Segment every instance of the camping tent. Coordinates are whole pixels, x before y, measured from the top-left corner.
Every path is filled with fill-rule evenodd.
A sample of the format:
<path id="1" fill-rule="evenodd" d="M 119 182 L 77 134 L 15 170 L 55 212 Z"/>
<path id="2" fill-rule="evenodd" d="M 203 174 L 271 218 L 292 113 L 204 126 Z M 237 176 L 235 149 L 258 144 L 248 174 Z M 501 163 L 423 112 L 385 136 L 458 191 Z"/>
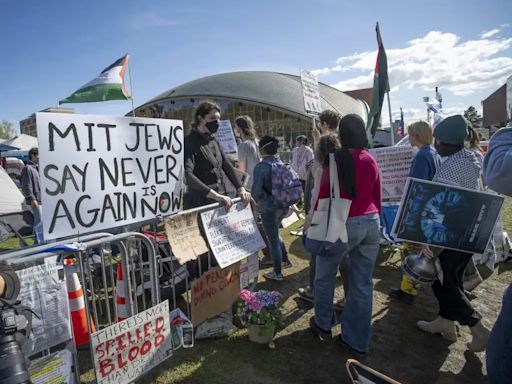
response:
<path id="1" fill-rule="evenodd" d="M 2 192 L 0 196 L 0 216 L 13 213 L 18 213 L 23 211 L 22 205 L 24 198 L 22 194 L 4 169 L 0 167 L 0 185 L 2 185 Z"/>
<path id="2" fill-rule="evenodd" d="M 32 147 L 36 147 L 38 146 L 38 142 L 37 138 L 29 135 L 24 134 L 20 134 L 20 135 L 6 141 L 1 144 L 6 145 L 13 147 L 20 150 L 27 151 L 31 149 Z"/>

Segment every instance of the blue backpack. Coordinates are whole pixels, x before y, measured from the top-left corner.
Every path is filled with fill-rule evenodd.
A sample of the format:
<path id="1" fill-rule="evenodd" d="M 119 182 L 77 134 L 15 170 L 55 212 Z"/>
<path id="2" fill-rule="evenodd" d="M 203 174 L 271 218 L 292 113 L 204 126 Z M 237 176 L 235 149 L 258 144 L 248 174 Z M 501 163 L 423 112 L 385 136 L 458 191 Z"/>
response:
<path id="1" fill-rule="evenodd" d="M 269 164 L 271 167 L 271 176 L 272 188 L 271 195 L 274 205 L 280 208 L 287 208 L 300 201 L 302 193 L 302 186 L 299 178 L 297 174 L 289 164 L 285 164 L 280 161 Z"/>

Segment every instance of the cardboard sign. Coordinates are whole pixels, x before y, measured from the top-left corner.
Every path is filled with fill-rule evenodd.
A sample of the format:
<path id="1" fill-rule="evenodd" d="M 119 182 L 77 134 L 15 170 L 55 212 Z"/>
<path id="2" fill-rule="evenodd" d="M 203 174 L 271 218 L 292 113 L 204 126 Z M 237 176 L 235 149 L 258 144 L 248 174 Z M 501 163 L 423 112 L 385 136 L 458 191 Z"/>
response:
<path id="1" fill-rule="evenodd" d="M 149 370 L 162 362 L 172 355 L 172 342 L 168 302 L 167 300 L 147 310 L 101 330 L 91 335 L 94 365 L 98 384 L 105 383 L 114 383 L 123 384 L 133 381 Z"/>
<path id="2" fill-rule="evenodd" d="M 218 131 L 214 135 L 221 147 L 223 151 L 226 155 L 234 155 L 238 158 L 238 148 L 231 124 L 229 120 L 220 120 Z"/>
<path id="3" fill-rule="evenodd" d="M 188 214 L 178 215 L 165 221 L 165 226 L 167 237 L 174 255 L 181 264 L 183 264 L 191 260 L 195 260 L 201 254 L 208 252 L 208 247 L 200 232 L 197 217 L 197 213 L 190 213 Z"/>
<path id="4" fill-rule="evenodd" d="M 304 99 L 304 104 L 306 112 L 313 115 L 319 115 L 322 111 L 321 102 L 319 90 L 319 86 L 318 81 L 316 76 L 310 72 L 302 69 L 301 72 L 301 80 Z"/>
<path id="5" fill-rule="evenodd" d="M 394 146 L 389 147 L 370 149 L 369 151 L 374 157 L 378 163 L 381 175 L 382 189 L 382 198 L 386 200 L 399 200 L 402 196 L 409 173 L 414 155 L 413 154 L 413 148 L 405 146 Z"/>
<path id="6" fill-rule="evenodd" d="M 240 269 L 239 262 L 223 269 L 217 267 L 205 273 L 198 279 L 192 282 L 191 287 L 191 297 L 192 301 L 191 306 L 192 321 L 195 326 L 212 317 L 218 315 L 231 307 L 238 297 L 240 290 Z"/>
<path id="7" fill-rule="evenodd" d="M 228 213 L 224 207 L 206 211 L 201 213 L 201 218 L 209 245 L 220 267 L 224 268 L 264 248 L 265 244 L 263 239 L 258 229 L 250 206 L 240 202 L 231 207 Z"/>
<path id="8" fill-rule="evenodd" d="M 42 204 L 42 217 L 45 239 L 52 239 L 136 223 L 159 216 L 169 216 L 179 210 L 183 173 L 183 121 L 159 119 L 53 113 L 36 113 L 39 142 L 40 169 Z"/>
<path id="9" fill-rule="evenodd" d="M 502 206 L 504 201 L 503 197 L 473 190 L 418 179 L 410 178 L 407 183 L 405 192 L 402 199 L 392 231 L 393 236 L 398 239 L 472 253 L 483 253 L 492 234 Z"/>
<path id="10" fill-rule="evenodd" d="M 244 289 L 250 285 L 251 281 L 258 277 L 259 271 L 259 261 L 258 254 L 256 253 L 251 255 L 240 263 L 240 289 Z"/>

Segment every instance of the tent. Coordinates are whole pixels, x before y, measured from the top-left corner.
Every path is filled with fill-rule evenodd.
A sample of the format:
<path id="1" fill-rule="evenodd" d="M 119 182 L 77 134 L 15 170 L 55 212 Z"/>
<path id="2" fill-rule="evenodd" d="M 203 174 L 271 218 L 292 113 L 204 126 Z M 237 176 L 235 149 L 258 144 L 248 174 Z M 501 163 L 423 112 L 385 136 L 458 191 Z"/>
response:
<path id="1" fill-rule="evenodd" d="M 6 145 L 20 150 L 27 151 L 31 149 L 33 147 L 37 147 L 38 145 L 38 141 L 36 137 L 24 134 L 20 134 L 20 135 L 6 141 L 2 143 L 2 145 Z"/>

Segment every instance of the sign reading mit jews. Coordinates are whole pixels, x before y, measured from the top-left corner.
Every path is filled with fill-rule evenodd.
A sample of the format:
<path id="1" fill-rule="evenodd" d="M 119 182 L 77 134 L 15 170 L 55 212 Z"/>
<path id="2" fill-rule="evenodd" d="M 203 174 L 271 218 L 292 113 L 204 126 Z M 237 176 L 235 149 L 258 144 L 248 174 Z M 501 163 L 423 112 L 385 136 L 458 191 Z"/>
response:
<path id="1" fill-rule="evenodd" d="M 42 199 L 42 216 L 45 239 L 53 239 L 135 223 L 159 216 L 169 216 L 179 210 L 183 171 L 183 121 L 162 119 L 50 113 L 37 113 L 36 117 L 39 143 L 41 189 Z"/>

